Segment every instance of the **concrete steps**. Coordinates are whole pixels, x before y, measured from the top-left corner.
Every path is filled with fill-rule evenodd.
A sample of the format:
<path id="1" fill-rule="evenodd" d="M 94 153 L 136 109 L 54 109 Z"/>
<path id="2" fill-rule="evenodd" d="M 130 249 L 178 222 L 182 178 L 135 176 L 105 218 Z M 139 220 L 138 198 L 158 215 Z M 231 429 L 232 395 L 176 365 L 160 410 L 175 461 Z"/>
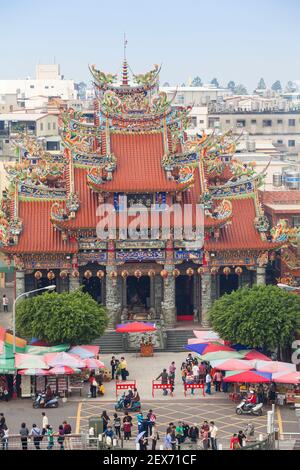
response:
<path id="1" fill-rule="evenodd" d="M 173 330 L 167 330 L 167 351 L 176 352 L 183 352 L 185 351 L 184 347 L 187 343 L 189 338 L 193 337 L 193 331 L 191 330 L 183 330 L 175 329 Z"/>
<path id="2" fill-rule="evenodd" d="M 123 335 L 112 330 L 111 331 L 107 330 L 103 336 L 95 340 L 93 343 L 94 344 L 100 347 L 100 354 L 110 354 L 115 355 L 113 354 L 121 353 L 125 351 L 125 347 L 123 337 Z"/>

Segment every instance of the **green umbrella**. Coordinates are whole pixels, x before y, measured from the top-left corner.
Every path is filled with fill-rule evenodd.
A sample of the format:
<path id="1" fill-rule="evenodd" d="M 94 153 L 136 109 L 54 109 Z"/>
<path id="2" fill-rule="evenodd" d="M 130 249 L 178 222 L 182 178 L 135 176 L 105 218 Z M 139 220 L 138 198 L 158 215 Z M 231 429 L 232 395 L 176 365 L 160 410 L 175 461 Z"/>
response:
<path id="1" fill-rule="evenodd" d="M 25 349 L 25 353 L 33 355 L 41 355 L 49 353 L 63 352 L 68 350 L 70 346 L 71 345 L 65 344 L 60 344 L 62 345 L 58 345 L 50 347 L 27 345 Z"/>
<path id="2" fill-rule="evenodd" d="M 242 359 L 243 357 L 242 355 L 237 352 L 233 351 L 217 351 L 219 352 L 214 352 L 208 353 L 204 355 L 199 355 L 200 359 L 205 361 L 209 361 L 221 359 L 225 360 L 228 359 Z"/>
<path id="3" fill-rule="evenodd" d="M 6 358 L 0 358 L 0 374 L 12 373 L 16 371 L 13 358 L 4 359 Z"/>
<path id="4" fill-rule="evenodd" d="M 13 345 L 12 345 L 8 343 L 4 343 L 3 351 L 1 355 L 0 353 L 0 359 L 4 359 L 13 358 L 14 356 L 13 349 Z M 16 352 L 19 353 L 23 353 L 25 349 L 20 347 L 16 346 Z"/>

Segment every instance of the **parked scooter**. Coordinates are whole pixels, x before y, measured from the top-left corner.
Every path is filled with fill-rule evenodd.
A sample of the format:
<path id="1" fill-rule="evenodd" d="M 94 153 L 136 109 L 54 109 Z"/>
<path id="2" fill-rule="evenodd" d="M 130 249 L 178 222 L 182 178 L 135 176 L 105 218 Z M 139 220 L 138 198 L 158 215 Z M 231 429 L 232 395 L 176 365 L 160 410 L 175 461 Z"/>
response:
<path id="1" fill-rule="evenodd" d="M 46 400 L 46 395 L 47 394 L 39 392 L 34 399 L 33 406 L 33 408 L 57 408 L 59 404 L 58 401 L 58 397 L 54 397 L 47 401 Z"/>
<path id="2" fill-rule="evenodd" d="M 238 415 L 249 414 L 257 416 L 261 416 L 263 412 L 263 405 L 262 403 L 256 404 L 255 405 L 247 403 L 247 399 L 243 399 L 239 404 L 236 409 L 236 412 Z"/>
<path id="3" fill-rule="evenodd" d="M 129 407 L 125 407 L 124 404 L 125 396 L 125 392 L 119 399 L 117 403 L 115 405 L 115 410 L 118 411 L 140 411 L 141 407 L 141 403 L 139 401 L 135 402 L 131 402 L 130 406 Z"/>

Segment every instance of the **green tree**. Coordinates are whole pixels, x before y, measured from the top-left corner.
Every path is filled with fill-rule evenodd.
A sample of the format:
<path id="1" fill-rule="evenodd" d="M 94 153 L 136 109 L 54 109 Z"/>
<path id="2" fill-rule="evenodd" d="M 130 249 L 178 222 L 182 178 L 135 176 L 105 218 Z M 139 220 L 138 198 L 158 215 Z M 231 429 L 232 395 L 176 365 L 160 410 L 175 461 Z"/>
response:
<path id="1" fill-rule="evenodd" d="M 219 299 L 215 301 L 209 313 L 211 323 L 213 328 L 223 339 L 236 343 L 240 343 L 254 348 L 259 347 L 268 350 L 274 350 L 278 347 L 279 351 L 290 347 L 300 323 L 300 297 L 294 294 L 283 291 L 276 286 L 256 286 L 252 288 L 242 288 L 235 291 L 230 294 L 226 294 Z"/>
<path id="2" fill-rule="evenodd" d="M 273 89 L 271 90 L 278 91 L 282 91 L 282 89 L 281 82 L 278 80 L 274 82 L 271 88 Z"/>
<path id="3" fill-rule="evenodd" d="M 289 83 L 287 83 L 285 91 L 290 93 L 291 92 L 295 92 L 297 89 L 297 87 L 294 82 L 290 81 L 287 82 Z"/>
<path id="4" fill-rule="evenodd" d="M 266 89 L 266 85 L 264 80 L 265 79 L 261 78 L 257 86 L 257 89 L 261 90 Z"/>
<path id="5" fill-rule="evenodd" d="M 239 84 L 235 87 L 234 92 L 237 95 L 244 95 L 248 94 L 246 87 L 242 84 Z"/>
<path id="6" fill-rule="evenodd" d="M 169 82 L 164 82 L 163 87 L 170 87 L 170 86 Z"/>
<path id="7" fill-rule="evenodd" d="M 233 82 L 232 80 L 228 82 L 227 87 L 229 89 L 233 91 L 234 92 L 236 86 L 234 80 Z"/>
<path id="8" fill-rule="evenodd" d="M 219 83 L 217 79 L 218 78 L 213 78 L 210 83 L 213 85 L 215 85 L 218 89 L 219 87 Z"/>
<path id="9" fill-rule="evenodd" d="M 36 337 L 41 340 L 45 340 L 51 344 L 65 343 L 76 344 L 82 344 L 87 343 L 103 334 L 108 323 L 106 311 L 104 307 L 99 305 L 88 293 L 84 293 L 79 289 L 68 293 L 45 293 L 41 295 L 29 298 L 24 300 L 17 305 L 16 316 L 16 327 L 19 334 L 26 337 Z"/>
<path id="10" fill-rule="evenodd" d="M 197 87 L 201 87 L 203 84 L 201 78 L 198 76 L 196 76 L 193 80 L 191 84 L 192 86 Z"/>

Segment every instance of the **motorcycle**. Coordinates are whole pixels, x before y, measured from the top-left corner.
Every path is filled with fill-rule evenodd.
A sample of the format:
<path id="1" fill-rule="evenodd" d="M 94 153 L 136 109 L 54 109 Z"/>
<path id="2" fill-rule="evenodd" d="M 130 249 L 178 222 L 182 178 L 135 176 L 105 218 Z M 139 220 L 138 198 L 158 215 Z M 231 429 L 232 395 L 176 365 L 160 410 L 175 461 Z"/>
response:
<path id="1" fill-rule="evenodd" d="M 261 403 L 253 405 L 248 403 L 246 399 L 243 399 L 237 406 L 236 410 L 236 414 L 241 415 L 245 414 L 249 414 L 257 416 L 262 416 L 263 410 L 262 411 L 263 405 L 262 403 Z"/>
<path id="2" fill-rule="evenodd" d="M 115 405 L 115 411 L 133 411 L 133 412 L 142 410 L 141 409 L 141 404 L 139 401 L 135 402 L 131 402 L 129 407 L 125 407 L 124 405 L 125 397 L 125 393 L 124 393 Z"/>
<path id="3" fill-rule="evenodd" d="M 58 399 L 58 397 L 54 397 L 47 401 L 46 400 L 46 395 L 43 393 L 38 393 L 34 399 L 33 406 L 33 408 L 37 409 L 38 408 L 57 408 L 59 404 Z"/>

